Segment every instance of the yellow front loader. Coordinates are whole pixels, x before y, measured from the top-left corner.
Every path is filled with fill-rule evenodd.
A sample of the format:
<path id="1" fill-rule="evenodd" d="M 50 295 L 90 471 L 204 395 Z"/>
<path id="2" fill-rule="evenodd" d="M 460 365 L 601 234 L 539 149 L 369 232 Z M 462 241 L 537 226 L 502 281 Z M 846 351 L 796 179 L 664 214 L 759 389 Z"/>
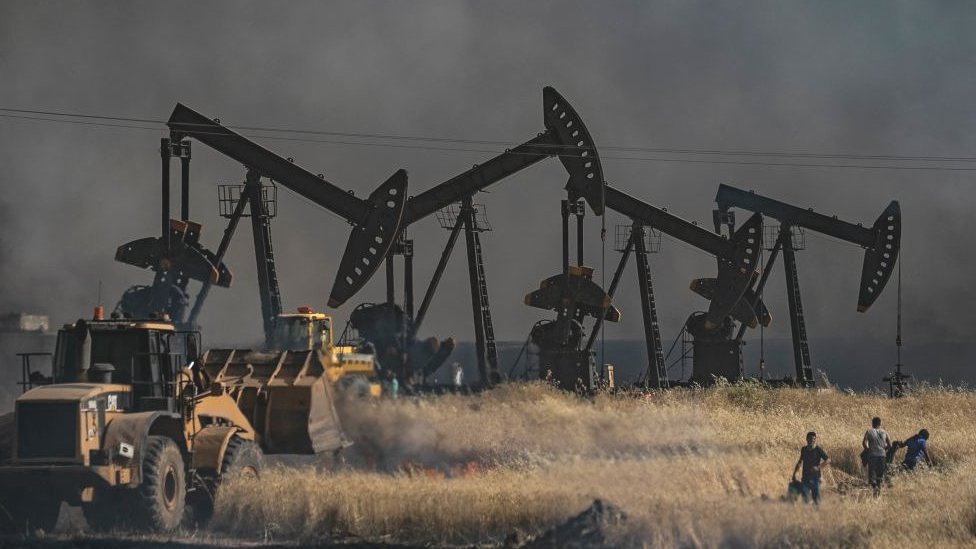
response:
<path id="1" fill-rule="evenodd" d="M 332 356 L 321 349 L 257 351 L 241 350 L 214 350 L 200 354 L 198 334 L 177 331 L 168 320 L 101 319 L 98 313 L 94 320 L 82 320 L 59 331 L 51 378 L 40 379 L 36 374 L 24 380 L 27 391 L 16 400 L 14 413 L 0 417 L 0 531 L 23 532 L 39 528 L 51 530 L 57 519 L 61 501 L 81 506 L 90 524 L 97 528 L 126 523 L 159 531 L 172 531 L 186 519 L 188 504 L 198 521 L 211 513 L 214 493 L 221 480 L 232 474 L 259 475 L 265 454 L 315 454 L 335 452 L 347 444 L 333 405 Z"/>

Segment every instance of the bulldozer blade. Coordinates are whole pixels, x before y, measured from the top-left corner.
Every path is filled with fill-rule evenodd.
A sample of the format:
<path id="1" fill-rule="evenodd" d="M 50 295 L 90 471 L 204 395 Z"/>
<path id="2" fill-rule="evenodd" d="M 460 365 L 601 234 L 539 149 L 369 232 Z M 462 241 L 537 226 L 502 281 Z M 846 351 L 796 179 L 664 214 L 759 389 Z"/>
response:
<path id="1" fill-rule="evenodd" d="M 543 91 L 544 111 L 544 124 L 547 129 L 555 134 L 560 145 L 557 152 L 560 160 L 570 175 L 567 187 L 573 201 L 583 197 L 596 215 L 602 215 L 604 211 L 604 194 L 602 189 L 604 182 L 601 162 L 593 140 L 582 120 L 567 100 L 552 87 L 545 87 Z"/>
<path id="2" fill-rule="evenodd" d="M 892 201 L 875 222 L 872 229 L 875 235 L 875 246 L 866 249 L 863 263 L 859 295 L 857 308 L 858 312 L 865 312 L 875 301 L 886 285 L 893 271 L 900 249 L 901 227 L 901 217 L 900 206 L 897 201 Z"/>
<path id="3" fill-rule="evenodd" d="M 370 208 L 365 219 L 353 227 L 338 270 L 329 298 L 328 305 L 334 308 L 340 306 L 361 289 L 380 266 L 398 236 L 407 200 L 407 172 L 401 168 L 371 194 L 368 199 Z"/>

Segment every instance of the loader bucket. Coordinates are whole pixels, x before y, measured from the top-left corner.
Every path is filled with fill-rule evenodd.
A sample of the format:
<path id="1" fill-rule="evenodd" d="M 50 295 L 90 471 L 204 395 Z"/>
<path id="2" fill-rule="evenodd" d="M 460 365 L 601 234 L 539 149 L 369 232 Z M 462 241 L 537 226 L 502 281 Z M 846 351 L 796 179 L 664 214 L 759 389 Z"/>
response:
<path id="1" fill-rule="evenodd" d="M 268 352 L 234 349 L 216 349 L 207 352 L 202 359 L 203 367 L 212 380 L 225 387 L 251 422 L 263 451 L 268 454 L 315 454 L 334 451 L 348 445 L 334 406 L 333 388 L 326 378 L 322 354 L 316 350 Z"/>

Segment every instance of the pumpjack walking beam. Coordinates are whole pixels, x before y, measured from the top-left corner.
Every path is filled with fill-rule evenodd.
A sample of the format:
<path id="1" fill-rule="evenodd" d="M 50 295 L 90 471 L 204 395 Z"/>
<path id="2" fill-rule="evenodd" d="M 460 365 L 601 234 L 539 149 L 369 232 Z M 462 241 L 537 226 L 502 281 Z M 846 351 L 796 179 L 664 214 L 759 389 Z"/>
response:
<path id="1" fill-rule="evenodd" d="M 354 226 L 340 263 L 329 299 L 329 306 L 337 307 L 354 295 L 369 279 L 381 265 L 399 232 L 407 199 L 407 176 L 405 170 L 398 170 L 365 200 L 359 199 L 324 179 L 302 168 L 182 104 L 177 104 L 167 123 L 173 136 L 178 138 L 191 137 L 236 160 L 255 172 L 274 181 L 342 217 Z"/>
<path id="2" fill-rule="evenodd" d="M 569 174 L 569 180 L 566 187 L 570 192 L 572 200 L 584 197 L 596 215 L 603 215 L 602 193 L 588 191 L 588 185 L 603 183 L 602 167 L 594 143 L 582 120 L 568 101 L 551 86 L 543 89 L 543 103 L 545 132 L 481 164 L 410 199 L 404 213 L 404 226 L 414 223 L 449 205 L 463 200 L 499 181 L 550 157 L 558 156 Z"/>
<path id="3" fill-rule="evenodd" d="M 813 384 L 813 371 L 799 285 L 792 235 L 794 227 L 815 231 L 838 239 L 857 244 L 865 248 L 857 307 L 858 312 L 866 312 L 884 289 L 894 269 L 900 247 L 901 229 L 900 204 L 892 200 L 870 229 L 815 212 L 811 209 L 803 209 L 771 198 L 723 184 L 716 195 L 717 217 L 735 207 L 762 214 L 777 220 L 780 224 L 780 232 L 756 291 L 757 296 L 761 291 L 775 262 L 777 251 L 782 250 L 785 268 L 795 368 L 798 380 L 809 387 Z M 744 331 L 741 327 L 736 339 L 741 339 Z"/>
<path id="4" fill-rule="evenodd" d="M 878 297 L 892 274 L 900 247 L 901 229 L 901 217 L 900 206 L 897 201 L 891 201 L 870 229 L 860 224 L 853 224 L 806 209 L 799 208 L 758 194 L 722 184 L 715 198 L 719 209 L 725 211 L 735 207 L 765 215 L 787 225 L 803 228 L 862 246 L 865 250 L 857 307 L 859 312 L 865 312 Z"/>

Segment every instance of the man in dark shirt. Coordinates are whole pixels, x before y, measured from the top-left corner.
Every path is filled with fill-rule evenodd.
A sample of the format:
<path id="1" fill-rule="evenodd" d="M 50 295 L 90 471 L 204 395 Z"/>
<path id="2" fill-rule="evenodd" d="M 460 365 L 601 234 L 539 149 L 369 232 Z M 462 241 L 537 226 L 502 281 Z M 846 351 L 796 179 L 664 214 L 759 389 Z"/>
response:
<path id="1" fill-rule="evenodd" d="M 816 444 L 817 436 L 815 432 L 809 432 L 806 436 L 807 445 L 801 448 L 800 457 L 795 466 L 791 480 L 796 481 L 796 476 L 802 465 L 802 477 L 801 481 L 803 488 L 802 494 L 805 502 L 809 502 L 812 497 L 814 504 L 820 505 L 820 492 L 821 470 L 822 466 L 828 463 L 829 459 L 826 453 Z"/>

